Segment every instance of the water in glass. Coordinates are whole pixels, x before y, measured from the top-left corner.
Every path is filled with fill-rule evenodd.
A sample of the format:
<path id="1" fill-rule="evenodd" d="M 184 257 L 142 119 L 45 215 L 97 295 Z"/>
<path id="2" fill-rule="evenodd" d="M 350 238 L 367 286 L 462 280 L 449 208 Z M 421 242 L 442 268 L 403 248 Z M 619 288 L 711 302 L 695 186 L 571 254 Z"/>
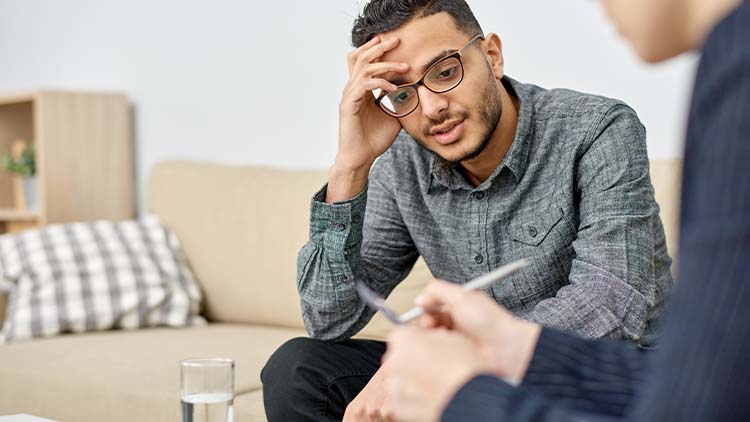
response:
<path id="1" fill-rule="evenodd" d="M 183 422 L 233 422 L 233 398 L 231 394 L 221 393 L 198 393 L 182 397 L 182 406 Z"/>
<path id="2" fill-rule="evenodd" d="M 190 359 L 181 361 L 181 398 L 182 422 L 234 422 L 233 410 L 234 388 L 234 363 L 233 359 L 217 358 L 210 358 L 206 359 Z"/>

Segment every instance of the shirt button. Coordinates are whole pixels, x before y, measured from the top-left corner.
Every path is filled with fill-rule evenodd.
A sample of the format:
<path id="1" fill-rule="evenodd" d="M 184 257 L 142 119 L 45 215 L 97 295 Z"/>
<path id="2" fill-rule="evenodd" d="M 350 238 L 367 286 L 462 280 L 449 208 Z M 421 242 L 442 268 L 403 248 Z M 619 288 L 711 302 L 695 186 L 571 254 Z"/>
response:
<path id="1" fill-rule="evenodd" d="M 483 191 L 478 191 L 480 192 L 474 192 L 472 195 L 472 197 L 476 200 L 480 200 L 484 198 L 485 194 Z"/>
<path id="2" fill-rule="evenodd" d="M 339 277 L 342 282 L 346 282 L 348 280 L 348 276 L 344 275 L 343 275 Z"/>
<path id="3" fill-rule="evenodd" d="M 341 223 L 335 223 L 333 226 L 333 228 L 337 231 L 344 231 L 346 228 L 345 224 Z"/>
<path id="4" fill-rule="evenodd" d="M 484 258 L 482 254 L 476 254 L 474 258 L 475 263 L 480 264 L 483 262 Z"/>
<path id="5" fill-rule="evenodd" d="M 529 226 L 527 230 L 528 234 L 533 238 L 537 236 L 538 234 L 538 232 L 536 228 L 532 226 Z"/>

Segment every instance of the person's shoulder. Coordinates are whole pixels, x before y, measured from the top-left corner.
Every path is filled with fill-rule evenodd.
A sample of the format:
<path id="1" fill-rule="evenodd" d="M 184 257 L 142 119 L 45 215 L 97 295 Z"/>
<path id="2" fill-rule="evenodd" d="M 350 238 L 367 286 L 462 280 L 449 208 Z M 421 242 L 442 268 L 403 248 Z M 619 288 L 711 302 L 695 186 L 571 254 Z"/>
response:
<path id="1" fill-rule="evenodd" d="M 605 96 L 586 93 L 566 88 L 555 88 L 547 89 L 531 84 L 523 84 L 523 88 L 526 92 L 528 98 L 533 106 L 534 114 L 536 119 L 557 118 L 569 118 L 589 120 L 599 120 L 614 109 L 621 108 L 632 112 L 631 108 L 623 101 Z"/>
<path id="2" fill-rule="evenodd" d="M 701 49 L 702 55 L 698 70 L 697 90 L 706 89 L 712 90 L 716 88 L 712 84 L 724 84 L 728 72 L 734 73 L 741 82 L 747 78 L 742 77 L 746 70 L 741 68 L 748 65 L 750 61 L 750 49 L 747 44 L 750 39 L 750 3 L 744 2 L 730 13 L 715 26 L 706 39 Z"/>
<path id="3" fill-rule="evenodd" d="M 608 142 L 613 148 L 615 143 L 623 143 L 622 149 L 637 149 L 639 154 L 645 149 L 645 130 L 636 112 L 623 101 L 605 96 L 585 93 L 570 89 L 562 88 L 546 89 L 530 84 L 520 86 L 522 99 L 527 99 L 532 108 L 533 119 L 536 123 L 543 122 L 542 131 L 556 134 L 558 140 L 557 144 L 564 144 L 566 150 L 575 151 L 578 157 L 598 140 L 605 131 L 612 130 L 626 136 L 612 137 L 614 142 Z"/>
<path id="4" fill-rule="evenodd" d="M 742 56 L 746 58 L 750 56 L 750 50 L 747 46 L 750 39 L 750 2 L 744 0 L 740 5 L 725 17 L 711 32 L 707 38 L 703 46 L 704 54 L 715 55 L 724 55 L 736 57 Z"/>
<path id="5" fill-rule="evenodd" d="M 721 108 L 716 104 L 723 104 L 727 106 L 747 108 L 750 104 L 748 96 L 750 92 L 750 49 L 747 44 L 750 39 L 750 3 L 744 1 L 741 6 L 735 9 L 717 24 L 708 36 L 701 49 L 701 57 L 695 83 L 691 118 L 696 118 L 707 112 L 718 112 Z"/>

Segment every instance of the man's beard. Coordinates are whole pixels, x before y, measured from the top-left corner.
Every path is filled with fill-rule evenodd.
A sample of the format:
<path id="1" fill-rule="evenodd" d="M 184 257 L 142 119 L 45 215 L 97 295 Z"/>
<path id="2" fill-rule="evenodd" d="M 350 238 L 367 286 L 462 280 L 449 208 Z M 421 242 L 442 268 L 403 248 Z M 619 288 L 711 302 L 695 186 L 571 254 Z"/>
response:
<path id="1" fill-rule="evenodd" d="M 448 160 L 426 146 L 426 144 L 423 139 L 412 135 L 422 147 L 446 161 L 451 165 L 455 166 L 464 161 L 472 160 L 480 155 L 486 148 L 489 144 L 499 124 L 502 113 L 502 104 L 500 91 L 497 86 L 498 83 L 490 69 L 489 76 L 489 80 L 482 91 L 481 97 L 482 101 L 479 105 L 479 115 L 486 128 L 481 141 L 473 150 L 469 151 L 460 158 L 452 160 Z M 461 112 L 459 113 L 447 113 L 438 120 L 431 121 L 429 127 L 422 132 L 425 137 L 430 136 L 429 128 L 435 127 L 447 121 L 460 119 L 465 121 L 471 115 L 467 112 Z"/>

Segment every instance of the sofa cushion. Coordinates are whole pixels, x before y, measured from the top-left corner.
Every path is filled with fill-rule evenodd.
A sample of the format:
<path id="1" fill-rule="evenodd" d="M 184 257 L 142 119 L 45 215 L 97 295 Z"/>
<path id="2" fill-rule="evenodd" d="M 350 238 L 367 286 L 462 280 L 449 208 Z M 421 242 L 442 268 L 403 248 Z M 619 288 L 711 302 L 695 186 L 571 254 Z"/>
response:
<path id="1" fill-rule="evenodd" d="M 236 400 L 236 408 L 241 409 L 241 413 L 239 414 L 235 411 L 235 421 L 239 422 L 244 421 L 266 421 L 265 411 L 263 401 L 263 393 L 261 389 L 257 391 L 251 392 L 243 395 L 238 398 L 239 404 Z"/>
<path id="2" fill-rule="evenodd" d="M 94 422 L 158 422 L 179 420 L 179 361 L 186 358 L 203 357 L 230 357 L 236 360 L 235 388 L 238 398 L 247 393 L 262 389 L 259 373 L 271 353 L 288 339 L 305 335 L 302 330 L 222 324 L 210 324 L 202 327 L 142 329 L 130 332 L 104 332 L 68 335 L 25 342 L 9 343 L 0 347 L 0 413 L 28 413 L 63 421 Z M 241 419 L 239 415 L 251 412 L 245 406 L 258 410 L 251 400 L 238 400 L 236 404 L 237 420 L 257 420 L 253 419 Z"/>
<path id="3" fill-rule="evenodd" d="M 205 323 L 200 315 L 200 291 L 187 264 L 177 238 L 152 215 L 137 221 L 56 224 L 41 229 L 0 236 L 0 275 L 5 285 L 13 288 L 10 296 L 7 315 L 2 334 L 3 340 L 12 341 L 54 335 L 65 332 L 78 332 L 150 326 L 180 326 Z"/>

